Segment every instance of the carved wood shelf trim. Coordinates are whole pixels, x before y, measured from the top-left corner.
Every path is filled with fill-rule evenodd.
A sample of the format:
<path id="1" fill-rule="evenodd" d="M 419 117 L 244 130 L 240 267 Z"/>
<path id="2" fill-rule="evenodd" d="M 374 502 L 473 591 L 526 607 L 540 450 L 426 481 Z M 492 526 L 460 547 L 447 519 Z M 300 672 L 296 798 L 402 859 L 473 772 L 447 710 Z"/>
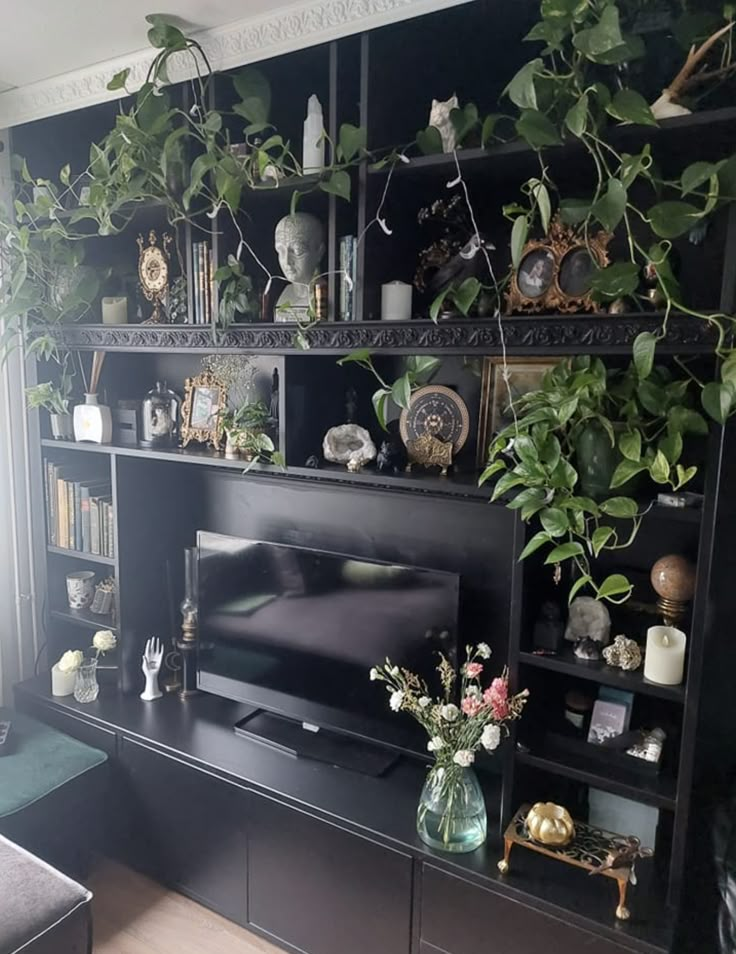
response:
<path id="1" fill-rule="evenodd" d="M 288 324 L 254 324 L 235 326 L 214 336 L 211 328 L 185 325 L 86 325 L 68 326 L 56 332 L 60 345 L 70 349 L 142 352 L 172 351 L 185 352 L 241 351 L 271 353 L 302 353 L 295 342 L 294 327 Z M 502 346 L 501 330 L 496 319 L 452 319 L 435 324 L 430 321 L 391 322 L 319 323 L 307 332 L 311 353 L 345 353 L 361 347 L 388 353 L 440 352 L 447 353 L 500 353 Z M 512 354 L 544 353 L 573 354 L 580 353 L 629 354 L 634 340 L 641 331 L 658 331 L 661 322 L 656 316 L 642 314 L 625 316 L 503 317 L 502 322 L 506 351 Z M 659 345 L 660 353 L 695 353 L 711 351 L 717 336 L 711 324 L 695 317 L 677 316 L 669 319 L 666 338 Z"/>

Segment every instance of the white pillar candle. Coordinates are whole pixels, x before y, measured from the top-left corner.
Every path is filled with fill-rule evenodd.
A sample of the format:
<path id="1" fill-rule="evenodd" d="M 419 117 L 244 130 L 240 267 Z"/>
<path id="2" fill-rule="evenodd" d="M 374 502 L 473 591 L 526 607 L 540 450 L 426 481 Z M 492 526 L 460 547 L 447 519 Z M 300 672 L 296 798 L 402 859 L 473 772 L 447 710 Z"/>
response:
<path id="1" fill-rule="evenodd" d="M 102 297 L 102 320 L 103 324 L 123 324 L 127 323 L 127 297 Z"/>
<path id="2" fill-rule="evenodd" d="M 687 639 L 685 633 L 673 627 L 667 626 L 656 626 L 648 628 L 644 670 L 644 677 L 649 681 L 663 685 L 678 685 L 683 681 L 685 654 Z"/>
<path id="3" fill-rule="evenodd" d="M 59 669 L 56 663 L 51 670 L 52 695 L 59 697 L 68 696 L 73 693 L 76 679 L 76 671 L 67 672 Z"/>
<path id="4" fill-rule="evenodd" d="M 382 305 L 381 316 L 383 320 L 410 320 L 412 316 L 412 286 L 399 281 L 395 281 L 382 285 Z"/>

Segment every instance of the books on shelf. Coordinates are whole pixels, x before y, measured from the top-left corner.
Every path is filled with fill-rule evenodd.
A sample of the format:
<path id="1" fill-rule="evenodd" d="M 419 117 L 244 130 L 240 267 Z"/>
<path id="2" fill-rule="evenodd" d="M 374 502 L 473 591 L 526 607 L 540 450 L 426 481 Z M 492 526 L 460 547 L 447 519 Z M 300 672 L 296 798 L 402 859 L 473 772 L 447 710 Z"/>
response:
<path id="1" fill-rule="evenodd" d="M 341 237 L 339 247 L 339 267 L 340 271 L 339 286 L 339 320 L 346 321 L 356 320 L 355 305 L 355 296 L 357 247 L 357 238 L 351 235 Z"/>
<path id="2" fill-rule="evenodd" d="M 115 523 L 110 480 L 85 476 L 79 467 L 63 466 L 46 459 L 44 463 L 44 478 L 48 541 L 51 546 L 113 558 L 115 554 Z"/>
<path id="3" fill-rule="evenodd" d="M 215 300 L 216 288 L 214 278 L 214 268 L 211 249 L 209 243 L 205 241 L 193 243 L 192 250 L 192 311 L 190 315 L 190 322 L 197 324 L 206 324 L 212 322 L 214 313 L 213 304 Z"/>

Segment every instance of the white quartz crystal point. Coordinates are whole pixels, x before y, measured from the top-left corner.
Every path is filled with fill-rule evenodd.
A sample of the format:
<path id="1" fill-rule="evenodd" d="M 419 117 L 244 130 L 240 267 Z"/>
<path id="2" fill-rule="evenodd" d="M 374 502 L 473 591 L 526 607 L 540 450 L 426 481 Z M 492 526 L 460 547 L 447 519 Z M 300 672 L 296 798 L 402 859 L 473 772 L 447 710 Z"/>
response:
<path id="1" fill-rule="evenodd" d="M 308 101 L 307 116 L 304 123 L 303 142 L 303 155 L 302 162 L 303 172 L 307 174 L 321 171 L 325 164 L 325 145 L 323 137 L 324 124 L 322 106 L 316 94 L 312 94 Z"/>

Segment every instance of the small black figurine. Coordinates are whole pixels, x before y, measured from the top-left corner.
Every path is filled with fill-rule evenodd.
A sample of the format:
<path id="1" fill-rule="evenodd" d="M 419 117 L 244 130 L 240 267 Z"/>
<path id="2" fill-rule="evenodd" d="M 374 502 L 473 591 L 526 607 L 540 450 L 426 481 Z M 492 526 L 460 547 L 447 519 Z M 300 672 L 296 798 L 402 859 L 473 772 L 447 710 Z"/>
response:
<path id="1" fill-rule="evenodd" d="M 396 420 L 388 423 L 388 436 L 381 444 L 376 461 L 377 470 L 382 473 L 391 473 L 395 474 L 404 471 L 408 462 L 406 449 L 401 439 Z"/>
<path id="2" fill-rule="evenodd" d="M 560 608 L 558 604 L 552 601 L 545 601 L 541 606 L 539 616 L 534 624 L 533 637 L 533 645 L 535 650 L 540 650 L 552 654 L 559 652 L 564 634 L 564 625 Z"/>
<path id="3" fill-rule="evenodd" d="M 279 419 L 279 378 L 278 369 L 274 368 L 272 376 L 269 410 L 269 418 L 272 426 L 277 426 Z"/>
<path id="4" fill-rule="evenodd" d="M 320 461 L 317 455 L 313 454 L 309 456 L 305 462 L 305 467 L 313 469 L 316 469 L 320 467 Z"/>

